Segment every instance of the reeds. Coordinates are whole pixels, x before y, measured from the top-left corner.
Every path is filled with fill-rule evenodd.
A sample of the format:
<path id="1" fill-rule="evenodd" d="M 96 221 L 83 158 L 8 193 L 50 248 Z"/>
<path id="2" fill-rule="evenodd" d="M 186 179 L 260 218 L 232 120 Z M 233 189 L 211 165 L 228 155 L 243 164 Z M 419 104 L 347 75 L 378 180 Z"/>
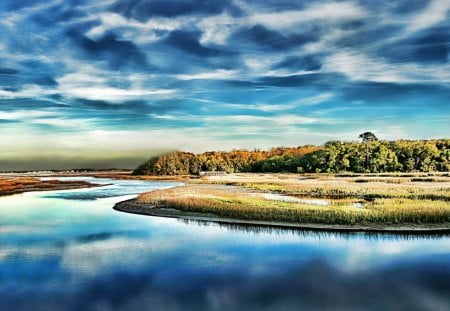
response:
<path id="1" fill-rule="evenodd" d="M 438 186 L 432 183 L 421 184 L 408 182 L 396 184 L 381 182 L 355 183 L 351 181 L 333 178 L 308 180 L 300 182 L 296 178 L 295 182 L 289 179 L 247 181 L 213 180 L 214 183 L 231 184 L 235 186 L 197 184 L 146 193 L 139 196 L 137 202 L 151 204 L 161 207 L 175 208 L 182 211 L 212 214 L 222 217 L 242 219 L 298 223 L 337 224 L 347 225 L 356 224 L 417 224 L 450 223 L 450 189 L 447 185 L 440 182 Z M 265 199 L 260 193 L 274 192 L 295 196 L 321 198 L 329 198 L 332 204 L 324 206 L 310 205 L 292 202 L 282 202 Z M 365 202 L 362 208 L 355 207 L 354 202 Z"/>

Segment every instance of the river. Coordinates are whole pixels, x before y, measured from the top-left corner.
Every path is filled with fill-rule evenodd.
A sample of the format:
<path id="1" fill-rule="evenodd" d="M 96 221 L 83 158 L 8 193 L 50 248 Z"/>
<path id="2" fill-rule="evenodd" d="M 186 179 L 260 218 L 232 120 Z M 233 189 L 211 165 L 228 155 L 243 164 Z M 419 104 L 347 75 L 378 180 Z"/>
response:
<path id="1" fill-rule="evenodd" d="M 113 185 L 98 188 L 28 193 L 0 198 L 0 310 L 269 310 L 450 310 L 450 236 L 405 236 L 386 234 L 344 234 L 219 225 L 120 213 L 111 208 L 117 202 L 134 197 L 136 193 L 177 185 L 172 183 L 82 178 L 80 179 Z"/>

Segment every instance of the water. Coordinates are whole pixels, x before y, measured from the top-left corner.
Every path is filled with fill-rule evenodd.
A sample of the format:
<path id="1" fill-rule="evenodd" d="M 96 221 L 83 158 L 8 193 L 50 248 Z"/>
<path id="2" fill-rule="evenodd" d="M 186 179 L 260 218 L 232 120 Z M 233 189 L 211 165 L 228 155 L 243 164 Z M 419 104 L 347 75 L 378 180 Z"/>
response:
<path id="1" fill-rule="evenodd" d="M 261 196 L 268 200 L 278 201 L 285 202 L 299 203 L 304 204 L 311 205 L 326 206 L 331 204 L 331 201 L 322 199 L 302 198 L 296 198 L 296 197 L 279 194 L 273 193 L 263 193 Z"/>
<path id="2" fill-rule="evenodd" d="M 134 196 L 139 191 L 172 186 L 176 184 L 134 181 L 114 181 L 105 179 L 98 182 L 115 184 L 100 188 L 32 193 L 0 198 L 0 310 L 261 310 L 358 310 L 448 310 L 450 306 L 450 238 L 446 236 L 408 236 L 361 234 L 341 234 L 271 229 L 258 227 L 227 226 L 127 214 L 111 210 L 114 203 Z"/>

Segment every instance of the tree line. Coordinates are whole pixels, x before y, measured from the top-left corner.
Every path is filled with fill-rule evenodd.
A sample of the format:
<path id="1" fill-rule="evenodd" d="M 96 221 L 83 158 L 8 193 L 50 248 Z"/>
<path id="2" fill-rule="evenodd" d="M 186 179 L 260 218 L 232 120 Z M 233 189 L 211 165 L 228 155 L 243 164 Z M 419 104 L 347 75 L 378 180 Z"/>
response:
<path id="1" fill-rule="evenodd" d="M 233 150 L 229 152 L 215 151 L 198 154 L 176 151 L 159 156 L 151 158 L 134 170 L 133 175 L 180 175 L 197 174 L 201 171 L 225 171 L 229 173 L 244 172 L 282 172 L 305 173 L 337 173 L 346 172 L 361 173 L 450 171 L 450 139 L 434 140 L 415 140 L 379 141 L 372 133 L 366 132 L 373 135 L 360 136 L 363 142 L 352 142 L 330 141 L 321 146 L 310 145 L 295 147 L 281 147 L 273 148 L 267 151 L 255 150 Z"/>

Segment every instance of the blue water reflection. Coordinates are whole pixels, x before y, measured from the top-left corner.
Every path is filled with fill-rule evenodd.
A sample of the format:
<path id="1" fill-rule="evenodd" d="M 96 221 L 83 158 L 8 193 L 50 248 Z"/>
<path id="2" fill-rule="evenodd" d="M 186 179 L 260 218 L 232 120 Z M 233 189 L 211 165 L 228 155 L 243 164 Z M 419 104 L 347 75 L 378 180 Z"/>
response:
<path id="1" fill-rule="evenodd" d="M 141 310 L 145 308 L 153 310 L 257 310 L 341 309 L 446 310 L 450 307 L 450 238 L 446 236 L 410 236 L 358 234 L 344 234 L 219 225 L 212 223 L 200 223 L 119 213 L 111 209 L 114 203 L 131 197 L 147 189 L 173 186 L 176 184 L 132 181 L 114 181 L 104 179 L 102 183 L 115 185 L 92 189 L 32 193 L 0 198 L 0 310 Z"/>

